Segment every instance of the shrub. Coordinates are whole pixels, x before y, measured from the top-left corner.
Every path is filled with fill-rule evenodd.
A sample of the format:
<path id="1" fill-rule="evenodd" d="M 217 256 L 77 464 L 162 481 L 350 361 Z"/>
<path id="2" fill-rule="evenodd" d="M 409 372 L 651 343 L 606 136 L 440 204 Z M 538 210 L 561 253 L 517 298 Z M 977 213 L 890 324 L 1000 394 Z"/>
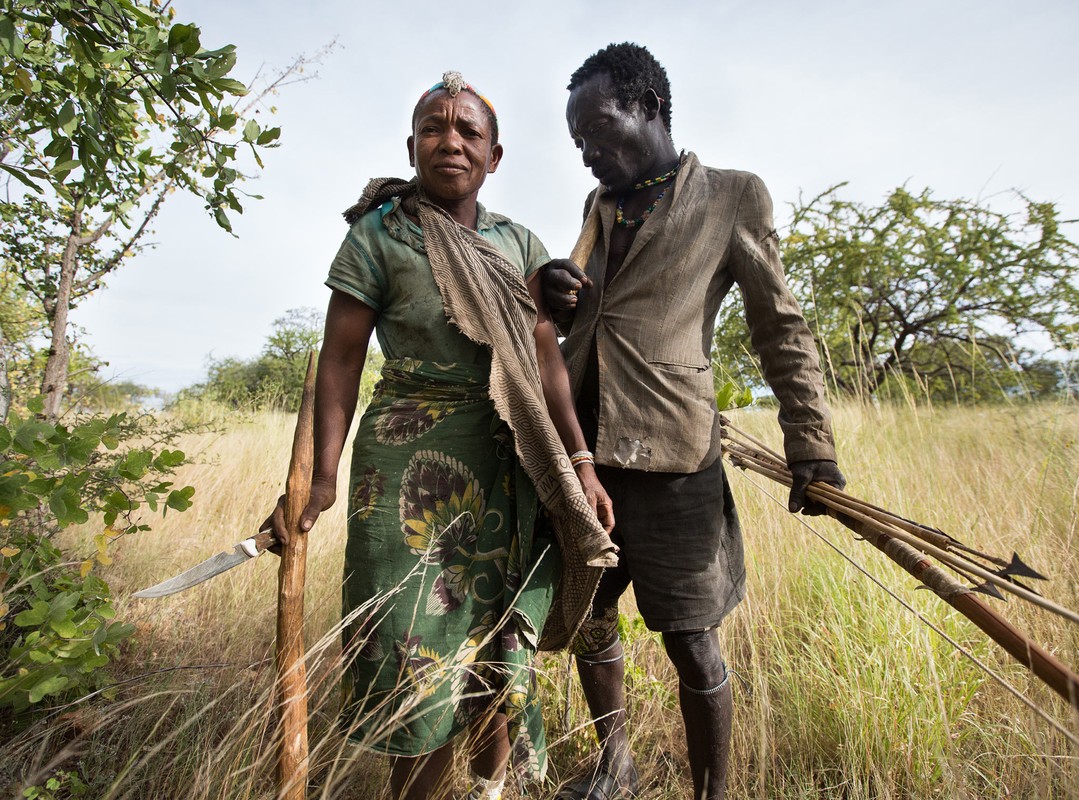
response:
<path id="1" fill-rule="evenodd" d="M 135 517 L 143 507 L 153 512 L 184 511 L 191 505 L 192 487 L 175 488 L 166 478 L 186 460 L 183 452 L 168 448 L 183 430 L 158 424 L 152 417 L 117 414 L 83 418 L 70 426 L 14 415 L 0 429 L 0 657 L 0 705 L 21 712 L 49 698 L 58 701 L 102 688 L 106 678 L 105 667 L 117 653 L 120 643 L 134 632 L 133 626 L 116 621 L 107 584 L 93 573 L 97 566 L 110 563 L 108 548 L 113 538 L 150 529 Z M 58 532 L 71 525 L 87 523 L 93 513 L 101 516 L 103 531 L 94 536 L 95 552 L 81 559 L 64 553 L 54 540 Z M 39 400 L 30 411 L 41 411 Z"/>

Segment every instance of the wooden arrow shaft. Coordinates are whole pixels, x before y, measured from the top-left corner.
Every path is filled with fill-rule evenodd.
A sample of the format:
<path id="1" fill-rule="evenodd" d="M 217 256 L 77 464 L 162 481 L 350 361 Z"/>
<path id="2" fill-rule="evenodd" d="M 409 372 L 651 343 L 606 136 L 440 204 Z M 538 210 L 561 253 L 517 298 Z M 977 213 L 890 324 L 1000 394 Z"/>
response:
<path id="1" fill-rule="evenodd" d="M 908 531 L 867 512 L 864 504 L 842 491 L 822 483 L 811 483 L 806 495 L 825 506 L 830 515 L 876 547 L 971 621 L 1020 663 L 1029 669 L 1079 712 L 1079 675 L 1034 642 L 982 601 L 971 589 L 928 560 L 929 555 L 950 563 L 957 557 L 911 535 Z M 751 446 L 725 437 L 724 451 L 735 466 L 747 468 L 789 487 L 792 482 L 791 473 L 773 452 L 756 450 Z M 1021 596 L 1073 620 L 1079 620 L 1079 616 L 1024 589 Z M 1003 580 L 964 559 L 959 559 L 963 570 Z M 1021 587 L 1009 586 L 1018 594 Z"/>
<path id="2" fill-rule="evenodd" d="M 819 483 L 809 486 L 808 496 L 831 509 L 841 512 L 892 537 L 906 542 L 922 552 L 936 558 L 959 571 L 976 576 L 1006 591 L 1078 624 L 1079 613 L 1055 603 L 993 571 L 988 570 L 961 554 L 951 552 L 934 544 L 934 536 L 923 535 L 932 530 L 912 523 L 900 526 L 893 522 L 897 517 L 888 513 L 877 514 L 863 502 L 831 486 Z M 789 469 L 739 443 L 726 443 L 725 450 L 734 465 L 747 468 L 789 487 L 792 481 Z"/>
<path id="3" fill-rule="evenodd" d="M 829 514 L 879 549 L 942 599 L 965 616 L 1014 658 L 1029 669 L 1079 712 L 1079 676 L 1051 654 L 1044 650 L 983 602 L 974 592 L 928 561 L 923 554 L 910 545 L 886 534 L 846 514 L 829 509 Z"/>
<path id="4" fill-rule="evenodd" d="M 296 428 L 286 486 L 285 514 L 290 543 L 283 548 L 279 572 L 276 653 L 277 675 L 277 706 L 280 723 L 277 769 L 278 799 L 283 800 L 305 800 L 308 774 L 308 749 L 307 726 L 308 716 L 304 632 L 303 628 L 307 535 L 300 528 L 300 517 L 309 500 L 313 463 L 315 355 L 313 351 L 310 355 Z"/>

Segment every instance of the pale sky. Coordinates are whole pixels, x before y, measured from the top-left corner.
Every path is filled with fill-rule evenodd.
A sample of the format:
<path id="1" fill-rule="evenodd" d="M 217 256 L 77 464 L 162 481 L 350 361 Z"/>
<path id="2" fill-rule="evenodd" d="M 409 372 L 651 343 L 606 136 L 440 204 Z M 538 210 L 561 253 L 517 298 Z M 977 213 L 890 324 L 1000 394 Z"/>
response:
<path id="1" fill-rule="evenodd" d="M 480 193 L 481 203 L 533 229 L 554 257 L 565 257 L 575 240 L 584 196 L 595 184 L 568 136 L 564 115 L 568 77 L 587 56 L 611 42 L 633 41 L 650 47 L 672 79 L 673 141 L 711 166 L 749 170 L 761 176 L 772 192 L 781 233 L 791 202 L 845 180 L 844 198 L 876 203 L 899 184 L 918 192 L 928 185 L 939 198 L 981 198 L 1004 210 L 1016 207 L 1010 189 L 1056 203 L 1067 218 L 1079 218 L 1079 5 L 1073 2 L 807 1 L 739 2 L 549 2 L 463 5 L 428 1 L 401 3 L 174 0 L 178 21 L 200 25 L 204 47 L 237 44 L 240 59 L 232 76 L 248 82 L 257 71 L 283 68 L 299 53 L 311 54 L 336 38 L 337 46 L 317 69 L 318 78 L 284 88 L 259 120 L 282 128 L 281 147 L 265 154 L 265 170 L 242 188 L 263 196 L 234 221 L 236 239 L 219 229 L 194 199 L 175 195 L 165 204 L 152 238 L 159 246 L 131 262 L 71 315 L 98 355 L 112 364 L 106 374 L 172 391 L 203 379 L 207 357 L 256 357 L 274 319 L 299 306 L 324 308 L 330 294 L 322 281 L 347 228 L 340 217 L 372 176 L 410 176 L 405 147 L 412 107 L 420 94 L 450 69 L 460 70 L 496 107 L 506 157 Z"/>

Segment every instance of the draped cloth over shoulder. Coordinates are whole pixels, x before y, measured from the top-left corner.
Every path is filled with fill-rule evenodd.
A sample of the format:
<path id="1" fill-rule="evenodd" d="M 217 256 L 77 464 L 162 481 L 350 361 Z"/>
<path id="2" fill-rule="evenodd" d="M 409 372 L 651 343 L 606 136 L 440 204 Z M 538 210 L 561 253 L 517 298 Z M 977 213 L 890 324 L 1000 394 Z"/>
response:
<path id="1" fill-rule="evenodd" d="M 456 223 L 446 212 L 426 200 L 417 182 L 390 178 L 372 179 L 357 204 L 344 213 L 350 225 L 363 214 L 396 196 L 401 198 L 407 212 L 419 217 L 430 265 L 448 318 L 471 340 L 490 349 L 492 361 L 489 393 L 497 412 L 513 431 L 516 453 L 550 515 L 562 555 L 562 577 L 540 641 L 540 650 L 566 648 L 588 611 L 603 568 L 615 565 L 617 550 L 590 507 L 549 416 L 543 395 L 534 343 L 536 309 L 520 271 L 478 233 Z"/>

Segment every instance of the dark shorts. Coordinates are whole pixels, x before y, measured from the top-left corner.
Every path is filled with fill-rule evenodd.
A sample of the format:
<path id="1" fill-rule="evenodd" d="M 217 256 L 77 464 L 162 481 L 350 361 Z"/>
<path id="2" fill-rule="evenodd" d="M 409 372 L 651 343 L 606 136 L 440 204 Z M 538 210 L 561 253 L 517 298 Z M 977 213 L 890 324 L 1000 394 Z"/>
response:
<path id="1" fill-rule="evenodd" d="M 632 582 L 637 606 L 648 628 L 660 632 L 694 631 L 716 627 L 745 595 L 745 571 L 742 539 L 737 514 L 720 458 L 710 466 L 695 474 L 661 473 L 597 466 L 598 476 L 612 499 L 617 523 L 611 536 L 621 549 L 618 566 L 605 570 L 593 606 L 593 616 L 610 616 L 610 610 Z"/>

